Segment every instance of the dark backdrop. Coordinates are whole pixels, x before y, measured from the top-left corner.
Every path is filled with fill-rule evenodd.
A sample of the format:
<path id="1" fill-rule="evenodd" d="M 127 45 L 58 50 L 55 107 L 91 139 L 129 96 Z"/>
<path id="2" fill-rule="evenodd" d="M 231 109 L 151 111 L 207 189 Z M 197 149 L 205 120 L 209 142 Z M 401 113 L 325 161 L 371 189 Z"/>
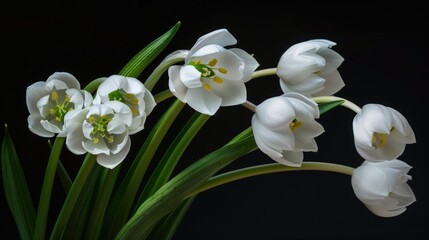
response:
<path id="1" fill-rule="evenodd" d="M 36 81 L 45 81 L 54 71 L 67 71 L 76 76 L 83 86 L 94 78 L 118 73 L 127 61 L 143 47 L 169 29 L 179 20 L 182 24 L 173 41 L 155 62 L 159 61 L 170 52 L 179 49 L 189 49 L 200 36 L 219 28 L 226 28 L 239 40 L 236 46 L 254 54 L 261 65 L 259 69 L 275 67 L 282 53 L 293 44 L 315 38 L 326 38 L 339 44 L 333 48 L 346 59 L 339 69 L 346 85 L 337 95 L 348 99 L 361 106 L 367 103 L 379 103 L 395 108 L 407 118 L 416 133 L 417 144 L 409 145 L 400 158 L 414 167 L 410 172 L 413 178 L 409 183 L 418 199 L 403 215 L 392 218 L 381 218 L 374 215 L 356 198 L 351 187 L 349 176 L 322 172 L 300 172 L 272 174 L 237 181 L 203 193 L 197 197 L 178 229 L 174 239 L 295 239 L 412 236 L 428 236 L 427 220 L 429 199 L 425 184 L 428 180 L 426 126 L 427 94 L 424 87 L 427 82 L 428 46 L 423 34 L 428 28 L 423 24 L 427 20 L 420 6 L 383 6 L 348 4 L 305 4 L 297 6 L 287 4 L 263 3 L 241 5 L 212 2 L 166 3 L 141 2 L 86 4 L 72 3 L 66 4 L 14 3 L 3 10 L 2 58 L 1 121 L 8 125 L 28 181 L 33 199 L 37 202 L 49 153 L 45 140 L 29 132 L 26 120 L 28 114 L 25 102 L 25 88 Z M 339 108 L 322 116 L 319 121 L 324 125 L 326 132 L 316 139 L 320 150 L 316 153 L 305 153 L 305 160 L 335 162 L 357 167 L 362 160 L 356 153 L 352 139 L 351 124 L 354 114 L 347 109 Z M 178 168 L 180 170 L 196 159 L 219 147 L 250 124 L 251 112 L 240 106 L 221 109 L 206 125 L 186 153 Z M 257 104 L 266 98 L 280 94 L 277 77 L 268 77 L 247 83 L 249 100 Z M 1 188 L 0 201 L 0 236 L 19 237 Z M 259 163 L 271 163 L 270 159 L 258 151 L 236 161 L 227 170 Z M 71 175 L 75 174 L 83 159 L 72 156 L 65 147 L 62 160 Z M 57 214 L 64 197 L 59 186 L 55 182 L 50 219 Z M 148 132 L 144 131 L 131 137 L 135 150 Z M 152 114 L 158 115 L 171 103 L 171 99 L 159 104 Z M 155 93 L 168 87 L 165 75 L 154 89 Z M 186 106 L 178 121 L 185 121 L 193 111 Z M 139 78 L 144 81 L 155 65 L 151 65 Z M 153 126 L 154 122 L 149 118 L 145 126 Z"/>

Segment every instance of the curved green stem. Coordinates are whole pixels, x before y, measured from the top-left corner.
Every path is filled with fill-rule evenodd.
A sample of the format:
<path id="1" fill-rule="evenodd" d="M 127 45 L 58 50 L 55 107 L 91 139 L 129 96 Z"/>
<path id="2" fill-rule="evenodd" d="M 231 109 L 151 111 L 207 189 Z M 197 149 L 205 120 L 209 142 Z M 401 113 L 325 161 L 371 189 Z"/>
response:
<path id="1" fill-rule="evenodd" d="M 154 95 L 155 102 L 158 104 L 159 103 L 173 96 L 172 92 L 168 89 L 166 90 L 165 90 Z"/>
<path id="2" fill-rule="evenodd" d="M 92 81 L 88 84 L 87 85 L 84 89 L 85 90 L 91 93 L 93 93 L 104 80 L 108 78 L 105 77 L 102 77 L 98 78 Z"/>
<path id="3" fill-rule="evenodd" d="M 254 72 L 251 79 L 253 79 L 266 76 L 276 75 L 277 69 L 278 68 L 269 68 L 267 69 L 259 70 Z"/>
<path id="4" fill-rule="evenodd" d="M 317 103 L 322 103 L 326 102 L 337 101 L 339 100 L 344 101 L 341 105 L 357 113 L 361 112 L 361 108 L 352 102 L 346 99 L 340 97 L 332 96 L 320 96 L 318 97 L 313 97 L 313 100 Z"/>
<path id="5" fill-rule="evenodd" d="M 45 174 L 42 188 L 39 203 L 34 234 L 34 239 L 45 239 L 46 226 L 51 196 L 52 188 L 59 160 L 60 153 L 65 140 L 65 138 L 61 137 L 57 137 L 52 148 L 48 163 Z"/>
<path id="6" fill-rule="evenodd" d="M 206 183 L 202 185 L 186 196 L 191 197 L 197 194 L 207 190 L 227 183 L 246 178 L 259 175 L 271 173 L 275 173 L 279 172 L 312 170 L 333 172 L 351 175 L 353 174 L 354 168 L 342 165 L 330 163 L 318 162 L 304 162 L 301 167 L 293 167 L 287 166 L 277 163 L 268 164 L 244 168 L 218 175 L 209 179 Z"/>
<path id="7" fill-rule="evenodd" d="M 256 112 L 256 105 L 248 101 L 247 101 L 241 105 L 243 105 L 243 106 L 250 110 L 254 112 Z"/>

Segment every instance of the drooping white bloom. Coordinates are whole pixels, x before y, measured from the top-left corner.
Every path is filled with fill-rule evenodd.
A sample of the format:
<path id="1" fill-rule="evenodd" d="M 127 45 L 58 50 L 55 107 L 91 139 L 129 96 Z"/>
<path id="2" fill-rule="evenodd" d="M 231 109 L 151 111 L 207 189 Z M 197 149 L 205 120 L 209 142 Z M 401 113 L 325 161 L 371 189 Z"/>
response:
<path id="1" fill-rule="evenodd" d="M 247 97 L 247 91 L 244 83 L 251 79 L 252 74 L 259 65 L 257 61 L 249 54 L 243 50 L 238 48 L 226 49 L 223 47 L 236 44 L 236 39 L 225 29 L 219 29 L 203 36 L 198 39 L 194 46 L 190 49 L 183 66 L 172 65 L 168 70 L 169 80 L 169 87 L 172 93 L 181 101 L 187 103 L 198 112 L 209 115 L 213 115 L 222 106 L 229 106 L 241 104 L 245 102 Z"/>
<path id="2" fill-rule="evenodd" d="M 90 93 L 80 89 L 80 84 L 76 78 L 71 74 L 66 72 L 55 72 L 45 82 L 41 81 L 36 82 L 29 86 L 26 91 L 26 101 L 28 110 L 30 114 L 28 118 L 28 126 L 31 132 L 43 137 L 52 137 L 56 134 L 61 137 L 66 136 L 64 125 L 64 116 L 70 111 L 74 109 L 81 109 L 91 105 L 93 99 Z"/>
<path id="3" fill-rule="evenodd" d="M 353 189 L 358 199 L 364 203 L 371 212 L 378 216 L 385 217 L 391 217 L 396 216 L 404 212 L 409 205 L 416 201 L 415 195 L 410 187 L 406 182 L 412 178 L 407 174 L 412 167 L 400 160 L 395 159 L 390 161 L 372 162 L 365 161 L 363 164 L 354 170 L 351 181 Z"/>
<path id="4" fill-rule="evenodd" d="M 344 87 L 344 83 L 337 69 L 345 59 L 332 49 L 330 47 L 337 45 L 334 42 L 323 39 L 315 39 L 296 44 L 290 47 L 281 57 L 277 67 L 277 74 L 280 78 L 280 84 L 283 92 L 298 92 L 308 96 L 317 96 L 330 95 L 334 94 Z"/>
<path id="5" fill-rule="evenodd" d="M 358 153 L 365 159 L 369 161 L 392 160 L 400 156 L 404 151 L 406 144 L 416 143 L 415 136 L 413 130 L 404 116 L 393 108 L 387 107 L 380 104 L 367 104 L 362 107 L 362 111 L 354 116 L 353 125 L 354 141 Z"/>
<path id="6" fill-rule="evenodd" d="M 125 103 L 131 109 L 133 116 L 132 124 L 129 128 L 129 134 L 133 134 L 138 132 L 143 129 L 146 118 L 152 111 L 156 104 L 153 96 L 150 91 L 148 91 L 142 82 L 135 78 L 118 75 L 112 75 L 102 82 L 98 88 L 94 100 L 94 104 L 99 104 L 115 100 Z"/>
<path id="7" fill-rule="evenodd" d="M 129 136 L 129 129 L 132 124 L 133 114 L 131 109 L 125 104 L 119 101 L 109 101 L 102 104 L 95 104 L 87 108 L 79 110 L 74 110 L 65 116 L 65 125 L 67 132 L 66 145 L 70 151 L 76 154 L 83 154 L 87 152 L 97 156 L 97 162 L 101 165 L 108 168 L 114 168 L 124 159 L 130 150 L 131 140 Z"/>
<path id="8" fill-rule="evenodd" d="M 297 93 L 287 93 L 283 95 L 267 99 L 256 107 L 256 111 L 252 119 L 252 126 L 255 139 L 260 150 L 279 163 L 290 166 L 301 166 L 303 159 L 303 151 L 317 151 L 318 147 L 314 138 L 324 132 L 323 126 L 314 120 L 319 117 L 319 110 L 317 105 L 312 99 L 308 98 L 301 94 Z"/>

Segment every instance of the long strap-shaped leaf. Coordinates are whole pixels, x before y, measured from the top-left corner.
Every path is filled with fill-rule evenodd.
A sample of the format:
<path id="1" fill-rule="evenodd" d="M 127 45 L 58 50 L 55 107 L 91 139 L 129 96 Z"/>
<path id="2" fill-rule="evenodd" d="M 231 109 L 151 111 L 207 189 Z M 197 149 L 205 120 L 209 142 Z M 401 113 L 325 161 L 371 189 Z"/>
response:
<path id="1" fill-rule="evenodd" d="M 257 147 L 252 135 L 247 138 L 225 146 L 205 156 L 185 169 L 164 185 L 153 195 L 143 203 L 129 221 L 125 225 L 118 234 L 115 239 L 145 239 L 154 225 L 163 217 L 169 213 L 181 204 L 183 198 L 189 193 L 205 182 L 218 171 L 236 159 L 256 149 Z"/>
<path id="2" fill-rule="evenodd" d="M 121 75 L 131 77 L 138 77 L 141 73 L 159 54 L 169 43 L 172 39 L 179 28 L 182 22 L 177 22 L 171 29 L 155 40 L 144 48 L 131 59 L 123 68 L 119 73 Z"/>
<path id="3" fill-rule="evenodd" d="M 5 126 L 5 132 L 2 144 L 1 164 L 2 168 L 2 173 L 5 197 L 13 216 L 21 239 L 32 239 L 35 225 L 36 214 L 23 171 L 21 167 L 15 147 L 9 134 L 7 126 Z"/>

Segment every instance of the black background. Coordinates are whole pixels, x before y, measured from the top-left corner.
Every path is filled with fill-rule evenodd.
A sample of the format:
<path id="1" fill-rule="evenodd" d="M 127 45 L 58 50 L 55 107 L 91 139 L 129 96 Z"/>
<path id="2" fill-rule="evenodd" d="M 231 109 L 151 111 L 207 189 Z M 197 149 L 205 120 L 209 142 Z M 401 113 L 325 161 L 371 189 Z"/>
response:
<path id="1" fill-rule="evenodd" d="M 354 196 L 349 176 L 323 172 L 298 172 L 271 174 L 238 181 L 204 192 L 197 197 L 178 229 L 174 239 L 296 239 L 411 236 L 427 237 L 429 224 L 427 220 L 429 199 L 425 185 L 428 181 L 427 166 L 427 121 L 424 115 L 427 110 L 428 46 L 424 33 L 427 29 L 423 7 L 416 5 L 408 6 L 343 4 L 302 4 L 301 6 L 263 2 L 236 4 L 215 2 L 155 3 L 126 1 L 118 3 L 105 2 L 97 4 L 69 3 L 55 4 L 15 3 L 3 9 L 2 34 L 2 54 L 1 121 L 8 125 L 22 164 L 36 208 L 49 152 L 45 140 L 28 131 L 26 119 L 28 114 L 25 102 L 25 88 L 36 81 L 44 81 L 55 71 L 65 71 L 73 74 L 84 86 L 95 78 L 118 73 L 125 63 L 147 44 L 181 21 L 181 27 L 171 43 L 139 78 L 143 81 L 162 58 L 176 49 L 190 49 L 200 36 L 216 29 L 226 28 L 237 38 L 239 47 L 254 55 L 260 64 L 259 69 L 275 67 L 282 53 L 293 44 L 315 38 L 325 38 L 337 43 L 334 49 L 346 59 L 339 69 L 346 85 L 337 95 L 348 99 L 360 106 L 369 103 L 378 103 L 395 108 L 405 116 L 415 131 L 417 143 L 408 146 L 400 159 L 414 167 L 410 172 L 413 178 L 409 183 L 416 195 L 417 201 L 402 215 L 392 218 L 382 218 L 374 215 Z M 347 109 L 339 108 L 322 116 L 319 120 L 324 126 L 326 132 L 317 138 L 319 149 L 318 153 L 305 153 L 305 160 L 334 162 L 356 167 L 362 162 L 354 147 L 351 128 L 354 113 Z M 221 146 L 236 134 L 249 126 L 252 112 L 240 106 L 223 108 L 211 118 L 192 144 L 179 165 L 178 171 L 207 153 Z M 281 94 L 277 77 L 268 77 L 248 82 L 248 99 L 256 104 L 267 98 Z M 12 239 L 20 238 L 5 200 L 2 189 L 0 197 L 0 233 Z M 226 170 L 273 161 L 257 151 L 229 165 Z M 82 158 L 74 156 L 65 149 L 61 159 L 73 177 L 82 162 Z M 51 203 L 50 220 L 54 219 L 64 198 L 59 185 L 55 183 Z M 148 129 L 173 99 L 169 99 L 157 106 L 146 124 Z M 144 131 L 132 136 L 133 150 L 137 149 L 149 131 Z M 178 119 L 177 130 L 193 111 L 187 105 Z M 155 88 L 154 93 L 166 89 L 168 80 L 165 75 Z M 167 140 L 160 149 L 169 145 Z"/>

